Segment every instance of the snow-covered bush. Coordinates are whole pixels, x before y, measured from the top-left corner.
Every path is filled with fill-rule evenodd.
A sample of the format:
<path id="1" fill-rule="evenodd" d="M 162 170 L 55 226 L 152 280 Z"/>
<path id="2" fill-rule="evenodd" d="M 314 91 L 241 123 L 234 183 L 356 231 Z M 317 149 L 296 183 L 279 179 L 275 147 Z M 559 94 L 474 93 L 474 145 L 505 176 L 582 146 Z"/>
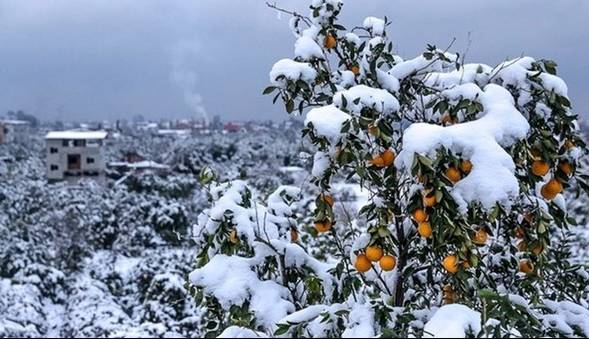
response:
<path id="1" fill-rule="evenodd" d="M 206 327 L 210 334 L 305 336 L 384 336 L 589 335 L 588 289 L 589 277 L 585 267 L 571 260 L 569 228 L 575 225 L 574 214 L 568 213 L 565 193 L 588 187 L 577 167 L 586 150 L 568 98 L 566 84 L 557 75 L 554 61 L 521 57 L 492 67 L 481 63 L 468 63 L 459 55 L 429 44 L 424 54 L 406 60 L 396 54 L 386 31 L 388 20 L 368 16 L 361 26 L 348 30 L 336 20 L 344 4 L 339 0 L 313 0 L 309 17 L 293 13 L 290 25 L 295 35 L 294 58 L 278 60 L 270 72 L 271 85 L 263 91 L 283 101 L 288 114 L 306 114 L 303 135 L 315 148 L 311 177 L 320 192 L 315 202 L 311 224 L 305 210 L 296 209 L 298 190 L 282 186 L 265 201 L 243 181 L 211 184 L 212 207 L 201 214 L 193 232 L 199 246 L 198 267 L 189 277 L 195 297 L 207 307 Z M 345 222 L 337 216 L 332 190 L 335 181 L 359 182 L 369 196 L 365 205 Z M 334 246 L 324 250 L 313 247 L 319 244 Z M 366 219 L 366 227 L 360 227 L 357 220 Z"/>

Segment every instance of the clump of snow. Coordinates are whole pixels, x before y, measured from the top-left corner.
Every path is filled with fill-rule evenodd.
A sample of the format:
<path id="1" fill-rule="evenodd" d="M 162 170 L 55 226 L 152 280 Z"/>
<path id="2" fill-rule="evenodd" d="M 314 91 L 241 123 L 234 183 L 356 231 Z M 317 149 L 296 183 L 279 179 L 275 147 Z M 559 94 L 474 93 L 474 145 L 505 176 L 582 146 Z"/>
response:
<path id="1" fill-rule="evenodd" d="M 337 108 L 334 104 L 312 109 L 307 113 L 304 124 L 307 125 L 311 122 L 317 135 L 325 137 L 331 141 L 336 141 L 340 136 L 343 124 L 351 118 L 351 116 Z"/>
<path id="2" fill-rule="evenodd" d="M 311 10 L 311 20 L 316 24 L 320 25 L 326 22 L 335 14 L 340 11 L 343 4 L 343 0 L 312 0 L 311 4 L 311 8 L 317 11 Z"/>
<path id="3" fill-rule="evenodd" d="M 320 177 L 327 171 L 331 164 L 330 156 L 326 153 L 321 151 L 317 151 L 314 156 L 313 161 L 313 165 L 311 173 L 313 177 Z"/>
<path id="4" fill-rule="evenodd" d="M 386 90 L 374 88 L 364 85 L 358 85 L 349 89 L 338 92 L 334 95 L 333 101 L 335 106 L 340 109 L 345 109 L 354 113 L 360 113 L 363 108 L 371 108 L 378 112 L 385 114 L 389 114 L 399 109 L 399 102 L 395 97 Z"/>
<path id="5" fill-rule="evenodd" d="M 384 34 L 385 30 L 385 21 L 382 19 L 370 16 L 371 17 L 366 17 L 363 22 L 363 27 L 374 35 L 381 36 Z"/>
<path id="6" fill-rule="evenodd" d="M 225 329 L 217 338 L 266 338 L 268 337 L 265 333 L 252 330 L 248 328 L 236 326 L 230 326 Z"/>
<path id="7" fill-rule="evenodd" d="M 355 304 L 351 311 L 349 315 L 349 322 L 346 329 L 342 334 L 342 338 L 370 338 L 375 336 L 374 325 L 374 312 L 369 304 L 365 303 L 366 304 Z"/>
<path id="8" fill-rule="evenodd" d="M 445 305 L 438 309 L 430 320 L 425 324 L 424 331 L 424 338 L 465 338 L 468 332 L 476 336 L 481 330 L 481 316 L 479 312 L 475 311 L 464 305 L 458 304 L 448 304 L 450 305 Z"/>
<path id="9" fill-rule="evenodd" d="M 295 310 L 294 305 L 288 301 L 289 292 L 286 288 L 271 280 L 262 281 L 252 269 L 254 265 L 259 264 L 259 258 L 245 258 L 237 256 L 228 256 L 219 254 L 215 256 L 205 266 L 190 273 L 189 278 L 192 284 L 204 287 L 204 292 L 215 296 L 223 308 L 227 310 L 233 305 L 242 305 L 246 300 L 250 299 L 250 308 L 254 313 L 257 319 L 267 327 L 271 328 L 282 318 Z"/>
<path id="10" fill-rule="evenodd" d="M 355 34 L 351 32 L 349 32 L 345 34 L 345 40 L 354 45 L 359 46 L 361 43 L 361 39 Z"/>
<path id="11" fill-rule="evenodd" d="M 488 84 L 480 94 L 480 100 L 484 109 L 483 116 L 477 120 L 446 127 L 432 124 L 422 123 L 413 124 L 404 132 L 403 141 L 403 147 L 395 162 L 396 166 L 409 171 L 416 153 L 428 155 L 434 158 L 436 149 L 443 147 L 457 153 L 461 153 L 472 162 L 473 168 L 470 174 L 455 184 L 451 190 L 452 195 L 461 206 L 461 210 L 465 212 L 467 203 L 479 202 L 486 208 L 492 208 L 497 201 L 509 206 L 512 199 L 519 195 L 519 183 L 514 175 L 515 165 L 512 158 L 502 147 L 510 146 L 516 141 L 525 137 L 529 129 L 529 125 L 526 119 L 515 109 L 512 96 L 506 89 L 494 84 Z"/>
<path id="12" fill-rule="evenodd" d="M 314 59 L 324 59 L 324 54 L 322 49 L 317 43 L 314 39 L 308 36 L 302 36 L 297 39 L 295 46 L 295 56 L 301 60 L 308 61 Z"/>
<path id="13" fill-rule="evenodd" d="M 284 76 L 284 78 L 292 81 L 301 80 L 309 83 L 313 82 L 317 75 L 316 71 L 310 64 L 303 62 L 299 62 L 286 58 L 280 60 L 274 64 L 270 73 L 270 82 L 276 86 L 280 86 L 281 87 L 285 85 L 284 79 L 278 79 L 280 76 Z"/>
<path id="14" fill-rule="evenodd" d="M 443 53 L 446 58 L 451 61 L 443 60 L 434 56 L 433 58 L 429 60 L 422 55 L 415 58 L 397 63 L 396 65 L 392 67 L 389 73 L 399 80 L 403 79 L 411 75 L 422 75 L 434 72 L 447 72 L 453 70 L 455 61 L 457 60 L 458 56 L 454 54 L 438 50 L 437 53 Z"/>

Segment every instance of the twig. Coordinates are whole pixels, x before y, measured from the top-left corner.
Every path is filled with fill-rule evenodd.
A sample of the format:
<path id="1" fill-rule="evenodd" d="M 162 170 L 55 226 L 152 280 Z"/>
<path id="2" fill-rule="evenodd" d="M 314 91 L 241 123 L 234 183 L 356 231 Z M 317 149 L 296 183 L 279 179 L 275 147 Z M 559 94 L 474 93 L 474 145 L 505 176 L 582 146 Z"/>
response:
<path id="1" fill-rule="evenodd" d="M 279 7 L 274 3 L 266 2 L 266 5 L 270 8 L 276 10 L 276 11 L 285 13 L 291 15 L 300 19 L 306 24 L 309 26 L 313 25 L 312 24 L 311 19 L 307 17 L 297 13 L 296 12 L 287 10 Z"/>

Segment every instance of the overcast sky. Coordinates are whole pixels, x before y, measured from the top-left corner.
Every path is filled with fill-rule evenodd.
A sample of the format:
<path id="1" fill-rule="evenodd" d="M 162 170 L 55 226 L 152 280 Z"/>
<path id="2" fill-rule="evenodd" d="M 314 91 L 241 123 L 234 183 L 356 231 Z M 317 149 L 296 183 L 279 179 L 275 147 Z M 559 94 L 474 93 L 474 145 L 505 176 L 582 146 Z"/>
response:
<path id="1" fill-rule="evenodd" d="M 268 72 L 275 60 L 292 56 L 294 39 L 288 27 L 288 19 L 267 8 L 261 0 L 0 0 L 0 115 L 11 109 L 22 109 L 45 119 L 79 120 L 129 118 L 140 113 L 148 118 L 197 116 L 206 112 L 209 116 L 220 115 L 225 119 L 282 119 L 286 114 L 280 105 L 272 106 L 270 97 L 261 96 L 261 92 L 268 83 Z M 428 42 L 444 47 L 456 36 L 455 51 L 464 52 L 470 31 L 472 42 L 467 61 L 493 64 L 524 54 L 537 58 L 552 58 L 559 64 L 559 74 L 568 84 L 574 107 L 579 114 L 589 113 L 589 73 L 586 59 L 589 49 L 589 0 L 506 0 L 484 1 L 346 0 L 341 23 L 349 27 L 360 24 L 365 15 L 386 16 L 393 22 L 388 33 L 405 59 L 421 53 Z M 307 13 L 307 0 L 277 0 L 278 5 Z"/>

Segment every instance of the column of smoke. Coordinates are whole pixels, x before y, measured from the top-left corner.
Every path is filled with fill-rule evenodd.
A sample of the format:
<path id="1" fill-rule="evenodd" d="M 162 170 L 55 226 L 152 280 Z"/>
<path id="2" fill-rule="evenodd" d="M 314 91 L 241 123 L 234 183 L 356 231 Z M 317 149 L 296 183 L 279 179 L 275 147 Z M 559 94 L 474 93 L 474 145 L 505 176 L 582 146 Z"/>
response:
<path id="1" fill-rule="evenodd" d="M 183 93 L 184 101 L 194 113 L 203 118 L 204 122 L 208 125 L 209 119 L 207 112 L 203 104 L 203 99 L 197 90 L 198 80 L 198 76 L 196 71 L 197 67 L 198 53 L 199 49 L 197 43 L 182 42 L 174 48 L 172 56 L 172 72 L 171 77 L 174 82 L 179 86 Z"/>

